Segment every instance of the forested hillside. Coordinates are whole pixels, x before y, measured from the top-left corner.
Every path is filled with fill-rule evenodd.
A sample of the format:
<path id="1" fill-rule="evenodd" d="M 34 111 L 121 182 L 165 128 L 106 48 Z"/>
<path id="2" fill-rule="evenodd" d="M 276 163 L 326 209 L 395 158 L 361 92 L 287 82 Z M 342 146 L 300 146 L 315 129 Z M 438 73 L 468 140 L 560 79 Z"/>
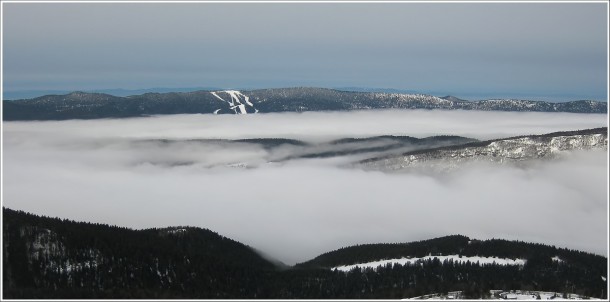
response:
<path id="1" fill-rule="evenodd" d="M 379 109 L 422 109 L 506 111 L 549 112 L 607 113 L 607 103 L 588 100 L 581 100 L 566 102 L 552 102 L 506 99 L 471 101 L 448 97 L 444 98 L 421 94 L 410 94 L 342 91 L 322 88 L 296 87 L 290 88 L 264 89 L 240 92 L 232 90 L 154 93 L 148 93 L 123 97 L 100 93 L 73 92 L 65 95 L 47 95 L 31 99 L 3 101 L 3 119 L 7 121 L 18 120 L 55 120 L 78 119 L 119 118 L 169 114 L 241 114 L 283 112 L 327 111 L 337 111 Z"/>
<path id="2" fill-rule="evenodd" d="M 539 290 L 575 293 L 586 296 L 606 298 L 607 258 L 587 253 L 538 244 L 501 240 L 480 241 L 457 235 L 409 243 L 383 244 L 371 244 L 348 247 L 324 254 L 304 263 L 289 267 L 264 259 L 250 247 L 205 229 L 186 227 L 138 230 L 37 216 L 3 207 L 3 298 L 302 298 L 403 298 L 459 290 L 465 298 L 489 297 L 489 290 Z M 481 264 L 477 262 L 441 261 L 436 257 L 411 264 L 361 268 L 344 271 L 331 269 L 339 265 L 363 263 L 375 260 L 405 257 L 421 257 L 427 255 L 494 256 L 502 258 L 521 258 L 526 260 L 524 265 Z"/>
<path id="3" fill-rule="evenodd" d="M 275 270 L 275 266 L 260 256 L 249 247 L 205 229 L 186 227 L 159 229 L 134 230 L 112 226 L 86 223 L 36 216 L 3 208 L 3 257 L 4 291 L 5 297 L 30 297 L 35 298 L 52 297 L 160 297 L 223 298 L 255 297 L 263 291 L 264 274 Z"/>

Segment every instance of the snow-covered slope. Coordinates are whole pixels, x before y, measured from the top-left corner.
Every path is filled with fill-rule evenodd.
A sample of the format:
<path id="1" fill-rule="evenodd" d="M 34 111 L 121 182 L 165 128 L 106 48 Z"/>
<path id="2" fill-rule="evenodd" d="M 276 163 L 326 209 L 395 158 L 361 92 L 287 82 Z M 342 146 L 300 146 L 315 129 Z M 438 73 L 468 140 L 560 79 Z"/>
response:
<path id="1" fill-rule="evenodd" d="M 524 265 L 527 260 L 521 259 L 509 259 L 494 257 L 486 257 L 472 256 L 470 257 L 457 255 L 435 256 L 428 256 L 417 258 L 418 257 L 409 258 L 389 259 L 349 265 L 339 266 L 331 269 L 336 270 L 347 272 L 357 267 L 364 269 L 366 268 L 375 269 L 380 266 L 395 265 L 411 265 L 423 262 L 424 261 L 437 259 L 442 263 L 446 261 L 450 261 L 454 263 L 465 263 L 469 262 L 473 264 L 483 265 L 487 264 L 508 265 Z"/>
<path id="2" fill-rule="evenodd" d="M 210 92 L 213 96 L 223 102 L 226 102 L 229 106 L 229 110 L 232 110 L 236 114 L 240 114 L 257 113 L 258 111 L 254 106 L 249 97 L 239 91 L 235 90 L 226 90 L 220 91 Z M 223 109 L 220 108 L 216 110 L 215 109 L 214 114 L 218 114 Z"/>
<path id="3" fill-rule="evenodd" d="M 608 144 L 607 127 L 569 132 L 560 132 L 543 135 L 531 136 L 526 136 L 472 143 L 456 146 L 438 148 L 407 153 L 396 156 L 369 159 L 358 163 L 368 169 L 397 170 L 408 168 L 423 168 L 436 171 L 445 171 L 454 169 L 463 163 L 476 161 L 502 163 L 516 163 L 532 159 L 549 158 L 554 158 L 567 151 L 578 150 L 607 149 Z"/>

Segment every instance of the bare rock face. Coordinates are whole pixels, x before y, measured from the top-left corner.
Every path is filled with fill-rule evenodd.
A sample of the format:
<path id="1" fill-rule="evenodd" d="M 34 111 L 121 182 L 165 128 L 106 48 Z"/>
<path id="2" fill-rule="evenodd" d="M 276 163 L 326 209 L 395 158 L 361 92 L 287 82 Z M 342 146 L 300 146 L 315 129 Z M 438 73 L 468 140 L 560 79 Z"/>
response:
<path id="1" fill-rule="evenodd" d="M 357 163 L 366 169 L 388 171 L 393 171 L 407 169 L 423 169 L 431 171 L 445 171 L 452 170 L 465 163 L 476 162 L 490 162 L 504 164 L 516 164 L 535 159 L 550 159 L 555 158 L 566 152 L 577 150 L 607 149 L 608 144 L 607 127 L 587 130 L 568 132 L 561 132 L 535 136 L 526 136 L 472 143 L 456 146 L 445 147 L 407 153 L 396 156 L 370 159 Z"/>

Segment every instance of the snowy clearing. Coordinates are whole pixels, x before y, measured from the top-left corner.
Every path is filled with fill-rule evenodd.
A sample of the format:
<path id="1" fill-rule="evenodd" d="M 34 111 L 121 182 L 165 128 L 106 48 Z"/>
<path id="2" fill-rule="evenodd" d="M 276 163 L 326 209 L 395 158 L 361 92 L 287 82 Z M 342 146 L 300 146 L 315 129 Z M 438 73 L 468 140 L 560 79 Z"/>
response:
<path id="1" fill-rule="evenodd" d="M 472 263 L 479 263 L 479 265 L 491 264 L 504 265 L 524 265 L 526 261 L 523 259 L 509 259 L 493 257 L 481 257 L 477 256 L 469 257 L 457 255 L 449 255 L 445 256 L 427 256 L 420 258 L 406 258 L 382 260 L 358 264 L 334 267 L 333 270 L 338 270 L 347 272 L 357 267 L 364 268 L 372 268 L 374 269 L 380 266 L 385 266 L 389 264 L 395 265 L 398 264 L 402 265 L 419 263 L 423 261 L 437 259 L 441 262 L 452 260 L 455 263 L 465 263 L 469 261 Z"/>

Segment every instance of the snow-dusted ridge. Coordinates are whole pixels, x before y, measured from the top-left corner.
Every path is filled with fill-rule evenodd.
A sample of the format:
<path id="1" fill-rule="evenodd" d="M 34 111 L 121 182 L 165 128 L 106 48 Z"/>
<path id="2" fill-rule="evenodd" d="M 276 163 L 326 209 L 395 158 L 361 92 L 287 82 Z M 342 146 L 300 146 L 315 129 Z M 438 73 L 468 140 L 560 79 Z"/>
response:
<path id="1" fill-rule="evenodd" d="M 64 275 L 69 275 L 74 272 L 81 272 L 87 270 L 96 270 L 102 254 L 99 250 L 91 248 L 85 249 L 79 251 L 78 260 L 74 258 L 67 258 L 68 252 L 65 245 L 57 234 L 49 229 L 38 227 L 21 227 L 20 232 L 21 236 L 26 236 L 32 238 L 32 242 L 25 246 L 27 260 L 30 266 L 42 261 L 47 262 L 47 266 L 43 269 L 43 274 L 47 274 L 58 273 Z M 74 282 L 70 278 L 68 282 Z"/>
<path id="2" fill-rule="evenodd" d="M 471 257 L 457 255 L 435 256 L 428 256 L 417 258 L 418 257 L 409 258 L 389 259 L 349 265 L 335 267 L 331 270 L 337 270 L 346 272 L 358 267 L 362 269 L 368 268 L 371 269 L 375 269 L 380 266 L 395 265 L 399 264 L 402 265 L 411 265 L 423 262 L 424 261 L 438 259 L 441 263 L 445 261 L 453 261 L 453 263 L 465 263 L 469 261 L 470 263 L 482 265 L 488 264 L 505 265 L 516 265 L 523 266 L 527 261 L 523 259 L 511 259 L 492 257 L 469 256 Z"/>
<path id="3" fill-rule="evenodd" d="M 567 132 L 552 133 L 544 135 L 525 136 L 494 140 L 482 142 L 465 144 L 460 146 L 444 147 L 422 151 L 417 151 L 395 156 L 369 159 L 359 163 L 368 169 L 397 170 L 408 168 L 426 169 L 433 171 L 451 171 L 468 162 L 489 162 L 503 164 L 518 163 L 530 160 L 547 158 L 548 159 L 559 157 L 570 151 L 599 149 L 607 150 L 608 146 L 607 127 Z"/>

